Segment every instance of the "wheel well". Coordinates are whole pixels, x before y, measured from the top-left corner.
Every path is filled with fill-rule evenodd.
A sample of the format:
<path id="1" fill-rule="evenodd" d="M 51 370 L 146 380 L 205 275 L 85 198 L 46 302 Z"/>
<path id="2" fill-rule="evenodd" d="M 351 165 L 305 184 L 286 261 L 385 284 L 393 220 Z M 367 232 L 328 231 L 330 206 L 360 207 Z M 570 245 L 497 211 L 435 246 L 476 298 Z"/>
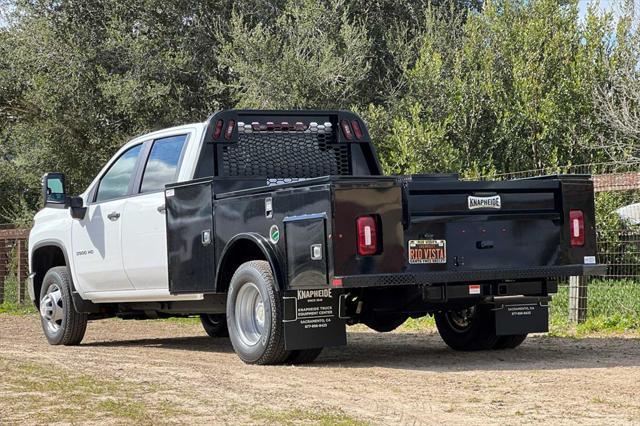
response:
<path id="1" fill-rule="evenodd" d="M 228 248 L 221 261 L 217 276 L 216 292 L 226 292 L 230 284 L 231 278 L 239 266 L 246 262 L 253 260 L 268 260 L 264 253 L 256 243 L 248 239 L 242 239 L 235 242 Z"/>
<path id="2" fill-rule="evenodd" d="M 39 307 L 39 297 L 44 277 L 48 270 L 57 266 L 67 266 L 67 264 L 63 250 L 59 247 L 54 245 L 50 245 L 37 248 L 32 255 L 32 270 L 35 274 L 33 279 L 35 299 L 36 306 Z"/>

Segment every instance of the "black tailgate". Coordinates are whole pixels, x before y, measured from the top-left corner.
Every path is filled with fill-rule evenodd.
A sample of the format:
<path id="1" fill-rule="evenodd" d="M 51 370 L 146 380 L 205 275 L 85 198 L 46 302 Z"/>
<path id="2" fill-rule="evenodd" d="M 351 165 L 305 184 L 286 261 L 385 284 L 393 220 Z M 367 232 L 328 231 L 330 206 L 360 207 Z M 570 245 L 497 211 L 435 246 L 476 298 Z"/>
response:
<path id="1" fill-rule="evenodd" d="M 586 178 L 521 180 L 511 181 L 463 181 L 415 176 L 406 182 L 405 191 L 408 225 L 405 235 L 408 270 L 415 272 L 438 271 L 468 271 L 473 270 L 527 268 L 583 263 L 585 254 L 595 254 L 595 233 L 593 225 L 593 197 L 592 182 Z M 574 208 L 584 209 L 587 235 L 585 246 L 573 250 L 568 244 L 568 210 Z M 445 246 L 445 257 L 412 256 L 411 247 L 425 248 Z"/>

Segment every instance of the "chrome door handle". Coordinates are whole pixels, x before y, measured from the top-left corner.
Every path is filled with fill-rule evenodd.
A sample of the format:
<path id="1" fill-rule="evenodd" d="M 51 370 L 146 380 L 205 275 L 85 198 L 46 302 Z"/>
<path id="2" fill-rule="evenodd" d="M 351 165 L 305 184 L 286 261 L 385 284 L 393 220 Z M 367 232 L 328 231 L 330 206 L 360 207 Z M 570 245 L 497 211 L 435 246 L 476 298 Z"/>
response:
<path id="1" fill-rule="evenodd" d="M 119 219 L 120 217 L 120 213 L 114 212 L 111 213 L 107 215 L 109 216 L 107 216 L 111 221 L 115 221 Z"/>
<path id="2" fill-rule="evenodd" d="M 163 203 L 163 205 L 157 207 L 157 211 L 160 213 L 165 213 L 166 211 L 166 207 Z"/>

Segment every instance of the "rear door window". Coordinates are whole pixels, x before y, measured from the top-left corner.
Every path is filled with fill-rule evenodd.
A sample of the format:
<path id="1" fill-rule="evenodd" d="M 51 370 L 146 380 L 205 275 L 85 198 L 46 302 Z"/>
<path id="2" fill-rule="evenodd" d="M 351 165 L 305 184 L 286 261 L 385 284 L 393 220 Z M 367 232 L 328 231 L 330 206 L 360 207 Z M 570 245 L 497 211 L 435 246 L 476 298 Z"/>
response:
<path id="1" fill-rule="evenodd" d="M 178 169 L 181 156 L 188 135 L 180 135 L 154 140 L 144 172 L 141 184 L 140 191 L 142 193 L 152 192 L 164 189 L 165 185 L 177 181 Z"/>

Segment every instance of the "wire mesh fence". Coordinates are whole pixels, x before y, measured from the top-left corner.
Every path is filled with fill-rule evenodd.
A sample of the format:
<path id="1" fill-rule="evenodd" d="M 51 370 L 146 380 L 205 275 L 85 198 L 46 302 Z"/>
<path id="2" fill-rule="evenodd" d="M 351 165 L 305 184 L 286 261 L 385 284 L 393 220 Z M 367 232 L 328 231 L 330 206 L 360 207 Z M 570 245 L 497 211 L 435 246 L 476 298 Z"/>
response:
<path id="1" fill-rule="evenodd" d="M 606 278 L 614 280 L 637 280 L 640 276 L 640 231 L 624 229 L 613 235 L 602 236 L 598 240 L 598 261 L 599 263 L 608 265 Z"/>
<path id="2" fill-rule="evenodd" d="M 28 230 L 16 229 L 11 224 L 0 224 L 0 303 L 7 301 L 13 303 L 22 303 L 26 297 L 26 290 L 24 285 L 28 272 L 28 261 L 27 244 Z"/>
<path id="3" fill-rule="evenodd" d="M 575 174 L 590 175 L 594 176 L 596 181 L 600 178 L 611 182 L 611 187 L 619 190 L 640 188 L 639 181 L 635 180 L 625 183 L 625 180 L 635 176 L 636 180 L 640 172 L 640 160 L 620 162 L 608 162 L 568 165 L 562 166 L 550 166 L 542 168 L 494 174 L 485 176 L 486 179 L 507 180 L 520 179 L 547 175 L 564 174 Z M 596 184 L 596 191 L 600 188 Z"/>

